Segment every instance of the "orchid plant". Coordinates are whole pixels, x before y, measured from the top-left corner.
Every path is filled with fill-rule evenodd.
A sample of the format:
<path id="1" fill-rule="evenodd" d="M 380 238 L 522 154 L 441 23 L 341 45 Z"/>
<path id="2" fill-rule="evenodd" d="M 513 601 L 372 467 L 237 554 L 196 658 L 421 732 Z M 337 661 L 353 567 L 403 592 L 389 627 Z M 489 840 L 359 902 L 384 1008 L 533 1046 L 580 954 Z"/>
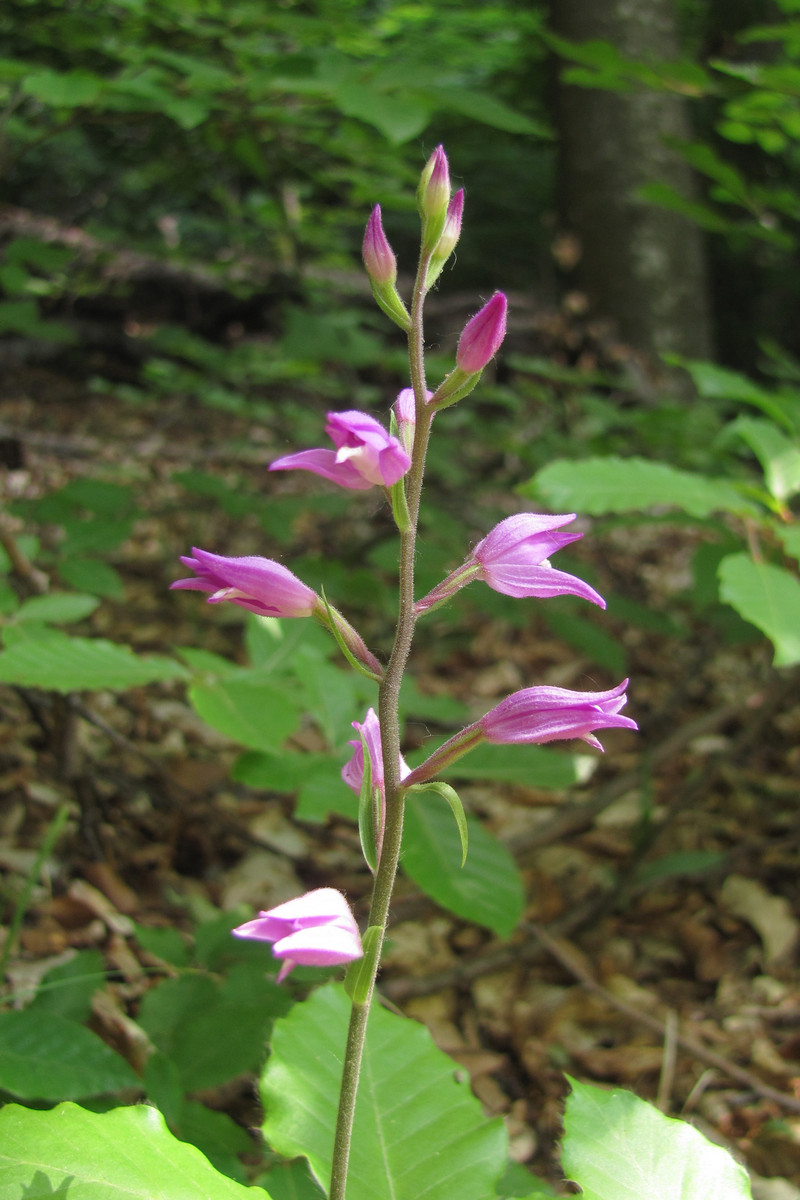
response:
<path id="1" fill-rule="evenodd" d="M 412 766 L 402 759 L 399 695 L 417 623 L 472 582 L 521 600 L 570 595 L 605 608 L 603 598 L 581 579 L 550 566 L 550 557 L 581 535 L 566 529 L 575 513 L 518 512 L 498 522 L 441 582 L 416 599 L 414 568 L 423 475 L 434 417 L 470 394 L 504 339 L 507 301 L 497 292 L 463 328 L 451 373 L 429 390 L 424 369 L 423 303 L 459 240 L 464 203 L 462 190 L 451 196 L 447 158 L 438 146 L 423 171 L 417 198 L 422 226 L 420 257 L 408 308 L 397 290 L 397 265 L 376 206 L 367 224 L 362 253 L 377 304 L 408 338 L 410 377 L 384 423 L 359 411 L 328 413 L 326 430 L 333 447 L 297 451 L 272 462 L 272 470 L 306 470 L 350 492 L 380 488 L 390 504 L 399 536 L 398 607 L 393 643 L 387 660 L 373 651 L 345 616 L 280 562 L 260 556 L 231 557 L 196 548 L 181 561 L 190 573 L 171 586 L 205 593 L 210 604 L 232 604 L 259 618 L 312 619 L 332 636 L 350 666 L 378 686 L 378 703 L 353 723 L 352 754 L 340 773 L 357 797 L 361 846 L 373 883 L 368 920 L 362 933 L 345 895 L 326 885 L 295 897 L 234 927 L 226 912 L 199 927 L 191 963 L 177 930 L 135 927 L 141 948 L 171 966 L 167 977 L 142 997 L 135 1019 L 124 1018 L 136 1060 L 133 1065 L 77 1021 L 51 1011 L 49 975 L 27 1010 L 0 1012 L 0 1080 L 4 1093 L 32 1102 L 0 1104 L 0 1197 L 63 1195 L 121 1200 L 271 1200 L 327 1194 L 331 1200 L 533 1200 L 556 1193 L 510 1158 L 503 1120 L 486 1116 L 451 1058 L 438 1049 L 425 1028 L 373 1002 L 406 818 L 405 865 L 421 853 L 413 828 L 424 819 L 431 828 L 428 844 L 453 877 L 465 862 L 498 889 L 498 856 L 486 856 L 484 830 L 466 815 L 458 795 L 442 775 L 482 743 L 504 746 L 578 739 L 599 751 L 598 731 L 637 729 L 624 714 L 627 682 L 591 693 L 537 683 L 507 696 Z M 596 1200 L 649 1195 L 687 1200 L 749 1200 L 748 1176 L 725 1151 L 628 1093 L 572 1081 L 564 1121 L 562 1172 Z M 41 656 L 28 658 L 25 639 L 3 650 L 5 677 L 68 690 L 98 686 L 98 678 L 128 681 L 176 677 L 173 661 L 137 658 L 102 640 L 69 638 L 48 631 Z M 238 1123 L 192 1098 L 255 1067 L 267 1039 L 270 1053 L 260 1077 L 266 1169 L 252 1184 L 252 1141 Z M 343 986 L 330 982 L 296 1002 L 282 984 L 297 967 L 347 968 Z M 83 958 L 54 968 L 54 986 L 75 985 L 80 1011 L 90 1012 L 94 967 Z M 68 817 L 63 805 L 36 861 L 43 864 Z M 280 965 L 275 984 L 266 978 L 264 942 Z M 148 1101 L 108 1107 L 107 1096 L 117 1092 Z M 69 688 L 57 669 L 59 652 L 71 665 Z M 289 735 L 272 709 L 275 743 Z M 98 1097 L 88 1108 L 71 1100 Z M 234 1156 L 248 1153 L 248 1168 Z"/>
<path id="2" fill-rule="evenodd" d="M 231 602 L 258 614 L 292 618 L 312 616 L 332 632 L 350 664 L 379 683 L 378 706 L 353 724 L 358 734 L 342 778 L 358 795 L 363 853 L 374 878 L 368 924 L 362 940 L 344 896 L 330 888 L 321 888 L 267 911 L 233 931 L 237 936 L 270 942 L 282 963 L 280 980 L 297 964 L 328 965 L 350 963 L 346 983 L 351 1005 L 331 1168 L 329 1200 L 345 1200 L 354 1116 L 366 1032 L 401 849 L 405 798 L 413 792 L 438 791 L 450 805 L 467 854 L 467 825 L 459 796 L 440 776 L 454 761 L 484 741 L 497 744 L 539 743 L 577 738 L 602 751 L 595 732 L 606 728 L 637 729 L 634 720 L 620 713 L 626 702 L 627 679 L 610 690 L 589 693 L 537 685 L 514 693 L 452 738 L 411 771 L 402 758 L 398 700 L 417 621 L 474 580 L 508 596 L 544 598 L 570 593 L 605 608 L 603 598 L 582 580 L 550 566 L 550 556 L 582 535 L 561 530 L 576 514 L 518 513 L 502 521 L 477 544 L 463 564 L 423 598 L 415 599 L 414 571 L 419 512 L 428 443 L 435 415 L 469 395 L 506 336 L 507 299 L 497 291 L 466 325 L 458 342 L 454 369 L 432 390 L 428 389 L 424 352 L 423 311 L 426 296 L 459 241 L 464 201 L 462 189 L 452 195 L 447 157 L 439 145 L 423 170 L 417 194 L 422 244 L 408 308 L 397 290 L 397 261 L 385 234 L 379 206 L 370 215 L 363 242 L 364 263 L 378 306 L 408 337 L 410 382 L 393 405 L 388 429 L 370 414 L 357 411 L 329 412 L 325 431 L 335 447 L 304 450 L 276 459 L 270 470 L 307 470 L 347 490 L 380 487 L 391 505 L 399 536 L 398 607 L 394 643 L 384 665 L 342 615 L 280 563 L 259 557 L 229 558 L 198 549 L 181 561 L 195 573 L 171 586 L 209 592 L 209 603 Z"/>

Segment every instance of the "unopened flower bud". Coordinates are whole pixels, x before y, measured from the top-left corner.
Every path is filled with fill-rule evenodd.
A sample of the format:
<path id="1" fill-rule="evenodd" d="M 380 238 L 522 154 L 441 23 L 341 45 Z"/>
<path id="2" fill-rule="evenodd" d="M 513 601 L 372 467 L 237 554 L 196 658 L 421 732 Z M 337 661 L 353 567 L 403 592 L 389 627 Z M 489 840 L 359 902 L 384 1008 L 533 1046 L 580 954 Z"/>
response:
<path id="1" fill-rule="evenodd" d="M 423 232 L 422 239 L 424 252 L 431 253 L 442 235 L 447 216 L 451 193 L 448 161 L 442 146 L 439 145 L 429 159 L 422 173 L 417 193 L 418 206 L 422 220 Z"/>
<path id="2" fill-rule="evenodd" d="M 448 160 L 441 143 L 431 155 L 422 173 L 417 195 L 421 214 L 428 217 L 433 217 L 441 213 L 446 214 L 450 198 L 450 184 Z"/>
<path id="3" fill-rule="evenodd" d="M 453 252 L 460 236 L 462 222 L 464 199 L 464 192 L 462 187 L 453 196 L 448 205 L 445 223 L 442 233 L 433 251 L 426 279 L 426 287 L 430 288 L 439 276 L 445 264 Z"/>
<path id="4" fill-rule="evenodd" d="M 504 339 L 506 328 L 507 300 L 503 293 L 497 292 L 483 308 L 467 323 L 460 338 L 456 354 L 457 367 L 468 375 L 481 371 L 496 353 Z"/>
<path id="5" fill-rule="evenodd" d="M 407 333 L 411 323 L 409 314 L 396 288 L 397 268 L 396 258 L 386 237 L 382 226 L 380 205 L 376 205 L 371 214 L 367 223 L 362 248 L 362 254 L 374 297 L 381 310 L 402 329 Z"/>
<path id="6" fill-rule="evenodd" d="M 393 407 L 394 426 L 396 427 L 396 434 L 407 453 L 411 454 L 413 447 L 416 425 L 416 405 L 414 392 L 412 388 L 406 388 L 400 392 Z"/>
<path id="7" fill-rule="evenodd" d="M 397 277 L 397 265 L 396 258 L 386 237 L 382 226 L 380 205 L 375 205 L 366 226 L 362 249 L 363 260 L 370 279 L 377 287 L 394 284 Z"/>
<path id="8" fill-rule="evenodd" d="M 464 201 L 464 188 L 459 188 L 449 202 L 444 229 L 435 249 L 435 257 L 446 260 L 453 252 L 460 236 L 462 222 Z"/>

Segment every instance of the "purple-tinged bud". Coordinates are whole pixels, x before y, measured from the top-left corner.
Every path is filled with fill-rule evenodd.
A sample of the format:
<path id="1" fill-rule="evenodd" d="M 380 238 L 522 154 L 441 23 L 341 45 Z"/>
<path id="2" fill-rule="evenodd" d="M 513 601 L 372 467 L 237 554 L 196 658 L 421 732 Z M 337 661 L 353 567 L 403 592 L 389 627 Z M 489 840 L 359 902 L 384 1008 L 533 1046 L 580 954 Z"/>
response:
<path id="1" fill-rule="evenodd" d="M 460 237 L 463 216 L 464 196 L 464 188 L 459 188 L 449 202 L 444 229 L 434 252 L 435 257 L 445 260 L 451 255 Z"/>
<path id="2" fill-rule="evenodd" d="M 426 257 L 432 254 L 443 232 L 447 216 L 450 199 L 450 182 L 448 160 L 440 144 L 431 156 L 422 173 L 417 193 L 418 208 L 422 219 L 422 252 Z"/>
<path id="3" fill-rule="evenodd" d="M 407 453 L 410 455 L 413 447 L 416 425 L 416 403 L 413 388 L 405 388 L 399 394 L 392 410 L 396 429 L 396 434 Z M 428 399 L 432 393 L 428 391 Z"/>
<path id="4" fill-rule="evenodd" d="M 397 268 L 396 258 L 386 237 L 382 226 L 380 205 L 376 205 L 367 222 L 362 248 L 362 254 L 374 297 L 378 305 L 405 333 L 410 329 L 411 323 L 410 316 L 396 288 Z"/>
<path id="5" fill-rule="evenodd" d="M 428 218 L 445 217 L 450 199 L 450 184 L 448 160 L 441 143 L 431 155 L 422 173 L 417 194 L 421 215 Z"/>
<path id="6" fill-rule="evenodd" d="M 441 235 L 432 253 L 426 277 L 426 288 L 432 287 L 441 273 L 445 264 L 453 252 L 460 236 L 463 214 L 464 192 L 462 187 L 453 196 L 448 206 L 444 227 Z"/>
<path id="7" fill-rule="evenodd" d="M 467 375 L 480 372 L 497 352 L 505 336 L 506 328 L 507 300 L 503 292 L 497 292 L 483 308 L 467 323 L 460 338 L 456 354 L 457 367 Z"/>
<path id="8" fill-rule="evenodd" d="M 366 226 L 362 249 L 363 260 L 370 279 L 376 286 L 381 287 L 394 284 L 397 277 L 397 265 L 396 258 L 386 237 L 382 225 L 380 205 L 375 205 Z"/>

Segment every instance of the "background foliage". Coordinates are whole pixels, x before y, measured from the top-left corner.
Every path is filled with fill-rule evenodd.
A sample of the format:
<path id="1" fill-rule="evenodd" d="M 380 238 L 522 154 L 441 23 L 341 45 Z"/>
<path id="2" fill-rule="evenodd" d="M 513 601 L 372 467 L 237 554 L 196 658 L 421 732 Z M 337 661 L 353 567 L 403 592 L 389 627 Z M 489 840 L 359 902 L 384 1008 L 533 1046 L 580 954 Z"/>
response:
<path id="1" fill-rule="evenodd" d="M 247 418 L 279 440 L 310 444 L 323 406 L 386 405 L 404 369 L 402 355 L 370 305 L 357 262 L 365 216 L 378 200 L 407 269 L 415 241 L 413 190 L 424 154 L 441 140 L 468 187 L 469 232 L 432 308 L 432 369 L 444 371 L 463 305 L 452 287 L 516 289 L 518 314 L 495 379 L 450 416 L 451 442 L 432 449 L 433 492 L 419 570 L 422 591 L 461 555 L 465 524 L 488 529 L 494 498 L 474 500 L 474 482 L 499 469 L 524 501 L 595 516 L 597 537 L 642 523 L 680 525 L 696 542 L 686 589 L 659 608 L 612 588 L 610 615 L 669 644 L 708 634 L 734 647 L 768 638 L 777 668 L 799 662 L 796 501 L 800 486 L 800 367 L 797 362 L 800 44 L 797 0 L 735 5 L 680 4 L 681 60 L 633 62 L 609 44 L 572 45 L 549 32 L 544 5 L 283 0 L 283 4 L 137 1 L 86 5 L 59 0 L 8 0 L 0 16 L 0 173 L 1 177 L 0 352 L 13 380 L 43 365 L 106 399 L 112 414 L 152 407 L 156 419 L 211 408 Z M 230 771 L 236 782 L 292 797 L 297 819 L 321 825 L 332 813 L 355 818 L 355 800 L 338 778 L 353 718 L 375 699 L 368 685 L 343 673 L 317 629 L 252 621 L 226 629 L 211 651 L 199 617 L 195 644 L 142 652 L 116 631 L 129 587 L 117 554 L 154 514 L 145 476 L 134 461 L 120 474 L 103 471 L 6 501 L 25 558 L 54 582 L 47 594 L 20 585 L 11 556 L 0 553 L 0 682 L 73 701 L 77 692 L 184 686 L 196 714 L 242 748 Z M 194 938 L 142 925 L 131 936 L 162 965 L 135 1015 L 143 1061 L 131 1065 L 85 1026 L 105 964 L 90 950 L 46 975 L 26 1008 L 0 1013 L 0 1087 L 10 1101 L 2 1115 L 23 1156 L 62 1119 L 72 1141 L 143 1136 L 143 1117 L 115 1102 L 147 1095 L 176 1137 L 202 1149 L 226 1177 L 214 1195 L 238 1195 L 254 1143 L 240 1125 L 196 1095 L 259 1069 L 272 1023 L 281 1019 L 286 1056 L 308 1053 L 292 1027 L 316 1018 L 264 979 L 262 949 L 232 943 L 228 932 L 243 914 L 189 912 Z M 554 76 L 585 89 L 679 93 L 691 108 L 695 135 L 676 149 L 696 171 L 698 195 L 645 187 L 642 200 L 675 209 L 704 230 L 716 304 L 717 363 L 672 362 L 684 385 L 605 340 L 561 294 Z M 411 804 L 404 871 L 444 908 L 504 938 L 514 930 L 525 903 L 519 870 L 501 843 L 471 818 L 471 854 L 462 872 L 457 834 L 444 806 Z M 243 470 L 225 473 L 200 464 L 171 474 L 172 515 L 216 512 L 286 552 L 302 510 L 341 527 L 350 497 L 270 495 Z M 369 544 L 343 541 L 337 564 L 311 545 L 294 568 L 357 613 L 391 594 L 394 546 L 379 518 Z M 460 778 L 564 789 L 589 777 L 595 763 L 581 755 L 533 749 L 510 757 L 486 748 L 459 763 Z M 543 614 L 551 632 L 617 678 L 627 668 L 626 650 L 566 598 Z M 410 680 L 403 706 L 408 721 L 442 736 L 469 716 L 460 699 L 423 695 Z M 259 1181 L 273 1197 L 317 1193 L 307 1169 L 276 1157 Z M 488 1186 L 500 1196 L 548 1194 L 507 1166 L 492 1129 Z M 204 1188 L 203 1169 L 160 1124 L 149 1130 L 183 1182 Z M 528 620 L 500 597 L 470 591 L 457 609 L 513 624 Z M 425 652 L 433 659 L 453 645 L 458 619 L 437 615 Z M 588 1166 L 571 1150 L 564 1162 L 594 1195 L 605 1195 Z M 324 1162 L 325 1146 L 293 1144 L 275 1133 L 275 1149 Z M 592 1123 L 597 1098 L 577 1090 L 569 1120 Z M 9 892 L 4 903 L 19 933 L 26 897 Z M 280 1055 L 262 1076 L 267 1093 L 282 1070 Z M 313 752 L 286 740 L 312 728 Z M 437 1087 L 459 1090 L 439 1061 Z M 614 1178 L 615 1197 L 639 1182 Z M 156 1186 L 144 1170 L 140 1195 Z"/>

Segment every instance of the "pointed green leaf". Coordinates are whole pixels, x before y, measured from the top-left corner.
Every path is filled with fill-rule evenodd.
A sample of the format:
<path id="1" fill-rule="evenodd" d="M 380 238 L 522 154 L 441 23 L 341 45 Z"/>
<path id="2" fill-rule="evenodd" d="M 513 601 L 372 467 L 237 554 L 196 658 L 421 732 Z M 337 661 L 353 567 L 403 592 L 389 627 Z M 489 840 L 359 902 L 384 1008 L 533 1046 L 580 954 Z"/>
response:
<path id="1" fill-rule="evenodd" d="M 800 492 L 800 448 L 770 421 L 749 417 L 740 417 L 727 427 L 726 433 L 737 434 L 745 440 L 758 459 L 764 471 L 766 483 L 771 495 L 779 501 L 783 501 Z"/>
<path id="2" fill-rule="evenodd" d="M 356 1110 L 347 1192 L 348 1200 L 482 1200 L 491 1195 L 505 1165 L 506 1137 L 501 1121 L 484 1119 L 480 1106 L 452 1060 L 440 1051 L 423 1026 L 374 1005 L 370 1015 Z M 308 1001 L 295 1005 L 287 1017 L 275 1022 L 271 1053 L 260 1087 L 266 1116 L 262 1131 L 271 1147 L 287 1157 L 305 1155 L 322 1187 L 328 1186 L 340 1079 L 350 1005 L 343 988 L 335 984 L 318 989 Z"/>
<path id="3" fill-rule="evenodd" d="M 405 873 L 441 906 L 465 919 L 490 928 L 501 937 L 508 937 L 521 917 L 524 903 L 524 892 L 519 872 L 510 853 L 473 818 L 467 817 L 470 851 L 465 865 L 461 868 L 462 852 L 461 838 L 449 812 L 434 797 L 407 794 L 404 831 L 402 866 Z"/>
<path id="4" fill-rule="evenodd" d="M 615 1089 L 611 1091 L 570 1080 L 573 1090 L 567 1102 L 562 1160 L 565 1174 L 581 1186 L 583 1200 L 689 1200 L 749 1200 L 751 1194 L 747 1173 L 723 1148 L 713 1145 L 688 1123 L 668 1118 L 630 1092 Z"/>
<path id="5" fill-rule="evenodd" d="M 70 637 L 58 630 L 36 627 L 35 637 L 16 643 L 0 654 L 0 681 L 44 688 L 61 692 L 100 689 L 122 690 L 158 681 L 187 678 L 189 673 L 176 661 L 160 656 L 138 657 L 127 647 L 101 639 Z"/>
<path id="6" fill-rule="evenodd" d="M 15 1200 L 19 1197 L 69 1196 L 69 1200 L 195 1200 L 271 1200 L 261 1188 L 247 1188 L 218 1173 L 198 1149 L 177 1139 L 169 1132 L 160 1113 L 148 1105 L 116 1108 L 104 1113 L 94 1113 L 68 1102 L 48 1111 L 34 1111 L 10 1103 L 0 1113 L 0 1200 Z"/>
<path id="7" fill-rule="evenodd" d="M 645 510 L 657 507 L 677 508 L 700 519 L 717 512 L 757 515 L 760 511 L 726 480 L 708 477 L 638 457 L 624 458 L 609 456 L 582 460 L 561 459 L 551 462 L 536 474 L 531 481 L 520 488 L 521 494 L 542 496 L 555 511 L 577 511 L 594 515 Z"/>
<path id="8" fill-rule="evenodd" d="M 44 595 L 32 597 L 23 603 L 15 614 L 15 622 L 34 621 L 59 624 L 79 621 L 93 612 L 99 605 L 99 600 L 93 595 L 54 591 Z"/>
<path id="9" fill-rule="evenodd" d="M 776 667 L 790 666 L 800 661 L 800 582 L 795 575 L 781 567 L 769 563 L 753 561 L 745 552 L 723 558 L 719 567 L 720 597 L 737 611 L 739 615 L 762 631 L 773 643 L 775 650 L 773 662 Z"/>
<path id="10" fill-rule="evenodd" d="M 409 794 L 419 794 L 432 791 L 437 793 L 448 803 L 454 816 L 461 841 L 462 857 L 461 865 L 462 869 L 466 861 L 468 850 L 468 826 L 463 804 L 454 788 L 441 781 L 433 781 L 428 783 L 416 785 L 409 790 Z"/>
<path id="11" fill-rule="evenodd" d="M 0 1088 L 22 1099 L 53 1100 L 76 1099 L 140 1086 L 141 1082 L 127 1062 L 98 1037 L 76 1021 L 39 1009 L 0 1013 Z"/>

